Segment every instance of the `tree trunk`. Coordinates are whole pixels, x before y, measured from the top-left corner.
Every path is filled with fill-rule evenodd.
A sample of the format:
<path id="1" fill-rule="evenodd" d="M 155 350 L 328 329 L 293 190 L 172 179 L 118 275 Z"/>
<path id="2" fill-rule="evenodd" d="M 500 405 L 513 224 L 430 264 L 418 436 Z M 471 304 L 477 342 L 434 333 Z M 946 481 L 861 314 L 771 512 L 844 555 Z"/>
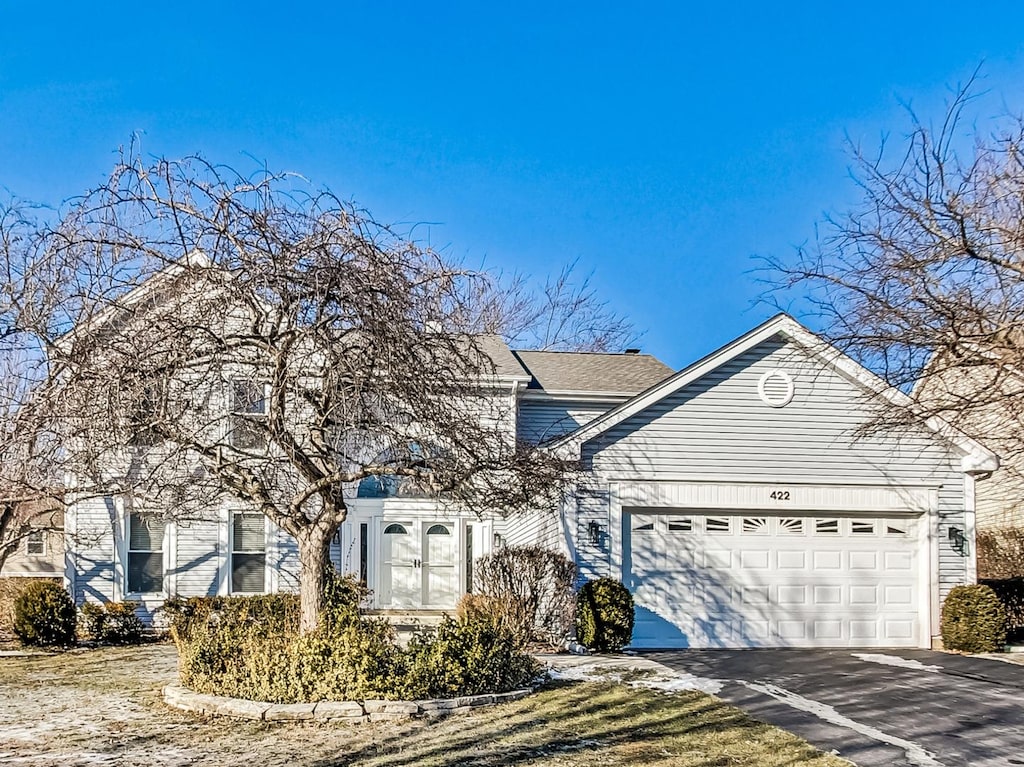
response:
<path id="1" fill-rule="evenodd" d="M 312 632 L 317 628 L 323 607 L 324 591 L 328 568 L 333 567 L 329 557 L 331 537 L 334 531 L 326 532 L 313 525 L 305 533 L 297 538 L 300 564 L 299 582 L 300 586 L 300 633 L 304 634 Z"/>

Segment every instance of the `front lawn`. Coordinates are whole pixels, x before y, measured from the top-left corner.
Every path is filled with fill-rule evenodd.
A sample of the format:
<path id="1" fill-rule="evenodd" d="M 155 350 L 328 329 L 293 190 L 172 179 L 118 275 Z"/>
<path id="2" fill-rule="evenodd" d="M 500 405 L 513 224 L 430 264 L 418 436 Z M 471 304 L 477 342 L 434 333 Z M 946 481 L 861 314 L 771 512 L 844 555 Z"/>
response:
<path id="1" fill-rule="evenodd" d="M 161 705 L 159 687 L 175 679 L 174 647 L 163 644 L 24 657 L 0 657 L 0 763 L 13 766 L 86 765 L 176 765 L 203 764 L 284 767 L 288 765 L 393 765 L 397 767 L 541 765 L 671 765 L 675 767 L 839 767 L 847 762 L 819 753 L 793 735 L 755 721 L 716 699 L 698 692 L 666 694 L 607 683 L 558 683 L 528 698 L 441 721 L 364 726 L 274 725 L 218 719 L 199 720 Z"/>

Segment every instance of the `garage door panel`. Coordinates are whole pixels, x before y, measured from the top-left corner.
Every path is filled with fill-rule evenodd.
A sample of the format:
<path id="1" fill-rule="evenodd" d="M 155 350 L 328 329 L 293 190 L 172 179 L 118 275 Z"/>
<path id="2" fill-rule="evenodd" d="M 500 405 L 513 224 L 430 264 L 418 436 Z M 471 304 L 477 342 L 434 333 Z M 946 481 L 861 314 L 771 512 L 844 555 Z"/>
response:
<path id="1" fill-rule="evenodd" d="M 698 514 L 682 517 L 675 511 L 676 529 L 670 536 L 666 515 L 645 515 L 649 528 L 638 533 L 634 519 L 629 557 L 637 616 L 634 647 L 879 646 L 916 646 L 919 640 L 917 542 L 913 520 L 851 519 L 818 514 L 811 517 L 774 517 L 770 515 L 714 515 L 710 524 Z"/>

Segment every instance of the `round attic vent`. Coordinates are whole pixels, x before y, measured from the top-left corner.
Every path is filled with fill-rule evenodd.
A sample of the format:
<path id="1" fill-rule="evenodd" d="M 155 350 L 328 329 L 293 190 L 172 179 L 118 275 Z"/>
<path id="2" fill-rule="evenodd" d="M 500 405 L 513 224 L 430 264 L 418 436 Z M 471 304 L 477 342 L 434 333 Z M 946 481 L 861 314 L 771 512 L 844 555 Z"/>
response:
<path id="1" fill-rule="evenodd" d="M 780 370 L 772 370 L 764 373 L 760 378 L 758 384 L 758 395 L 763 402 L 772 407 L 784 407 L 792 401 L 795 391 L 793 379 L 787 372 Z"/>

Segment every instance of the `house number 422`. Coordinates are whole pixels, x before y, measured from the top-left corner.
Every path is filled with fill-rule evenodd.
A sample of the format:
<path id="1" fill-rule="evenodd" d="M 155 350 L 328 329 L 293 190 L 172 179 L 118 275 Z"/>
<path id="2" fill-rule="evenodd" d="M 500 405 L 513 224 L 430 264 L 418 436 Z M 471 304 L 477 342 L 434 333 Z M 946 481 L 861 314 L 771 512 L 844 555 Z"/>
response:
<path id="1" fill-rule="evenodd" d="M 790 501 L 790 491 L 780 490 L 774 490 L 769 495 L 770 499 L 777 501 Z"/>

